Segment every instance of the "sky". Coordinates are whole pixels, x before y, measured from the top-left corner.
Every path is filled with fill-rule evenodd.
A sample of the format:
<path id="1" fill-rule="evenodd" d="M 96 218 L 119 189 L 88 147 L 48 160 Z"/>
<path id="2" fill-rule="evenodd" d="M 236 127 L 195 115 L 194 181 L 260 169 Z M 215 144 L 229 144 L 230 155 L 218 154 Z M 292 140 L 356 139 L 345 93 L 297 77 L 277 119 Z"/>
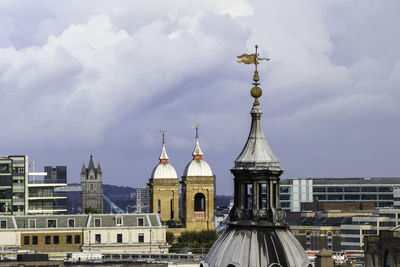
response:
<path id="1" fill-rule="evenodd" d="M 233 177 L 229 170 L 246 142 L 250 124 L 252 66 L 236 63 L 236 55 L 254 52 L 254 45 L 258 43 L 260 56 L 272 59 L 259 65 L 259 73 L 263 95 L 260 99 L 264 133 L 271 148 L 280 160 L 280 165 L 285 171 L 281 177 L 399 177 L 400 125 L 400 37 L 398 33 L 400 2 L 396 0 L 313 1 L 289 0 L 248 1 L 244 0 L 197 1 L 187 0 L 169 1 L 159 0 L 137 1 L 31 1 L 1 0 L 0 8 L 0 155 L 26 154 L 36 165 L 36 171 L 41 171 L 45 165 L 68 165 L 68 182 L 79 182 L 82 161 L 88 162 L 92 150 L 95 162 L 100 161 L 103 172 L 103 183 L 139 187 L 147 183 L 161 151 L 161 137 L 158 130 L 166 130 L 166 150 L 180 178 L 187 163 L 191 162 L 195 133 L 192 124 L 199 123 L 200 146 L 217 179 L 217 194 L 231 195 L 233 191 Z"/>

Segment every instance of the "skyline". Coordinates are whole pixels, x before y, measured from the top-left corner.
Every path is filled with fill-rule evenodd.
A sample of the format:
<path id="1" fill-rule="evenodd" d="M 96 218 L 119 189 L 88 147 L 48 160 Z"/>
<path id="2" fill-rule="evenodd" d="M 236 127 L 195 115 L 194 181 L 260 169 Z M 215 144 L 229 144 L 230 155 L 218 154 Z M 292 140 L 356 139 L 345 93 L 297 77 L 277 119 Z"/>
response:
<path id="1" fill-rule="evenodd" d="M 37 172 L 47 165 L 68 165 L 68 182 L 79 182 L 82 161 L 88 162 L 91 149 L 95 161 L 101 163 L 104 183 L 140 187 L 146 184 L 161 152 L 161 137 L 158 130 L 167 130 L 166 147 L 170 162 L 180 178 L 186 165 L 191 161 L 195 140 L 194 123 L 200 123 L 200 143 L 204 156 L 217 178 L 217 194 L 233 194 L 233 176 L 229 170 L 244 146 L 250 129 L 252 99 L 250 95 L 253 69 L 236 63 L 236 56 L 253 52 L 255 43 L 259 45 L 260 56 L 272 59 L 258 67 L 263 95 L 259 100 L 263 111 L 262 123 L 265 136 L 273 152 L 277 155 L 284 170 L 283 177 L 399 177 L 400 173 L 398 159 L 400 128 L 400 38 L 395 32 L 400 20 L 396 12 L 400 7 L 400 3 L 394 0 L 383 3 L 377 1 L 329 2 L 309 1 L 306 6 L 302 1 L 234 1 L 190 1 L 134 3 L 122 1 L 53 2 L 49 1 L 1 1 L 0 6 L 2 21 L 0 28 L 0 110 L 3 118 L 0 133 L 0 155 L 27 154 L 35 163 Z"/>

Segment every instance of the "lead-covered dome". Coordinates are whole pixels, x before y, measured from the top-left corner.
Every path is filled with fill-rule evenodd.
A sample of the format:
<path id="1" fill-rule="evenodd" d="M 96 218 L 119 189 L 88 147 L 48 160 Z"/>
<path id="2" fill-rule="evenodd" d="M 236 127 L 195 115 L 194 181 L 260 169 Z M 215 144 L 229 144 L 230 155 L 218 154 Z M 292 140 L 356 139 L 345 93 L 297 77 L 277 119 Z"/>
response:
<path id="1" fill-rule="evenodd" d="M 168 156 L 166 152 L 165 145 L 163 142 L 162 151 L 159 158 L 160 159 L 160 163 L 153 169 L 151 176 L 151 178 L 156 179 L 178 179 L 177 174 L 174 168 L 171 164 L 168 163 Z"/>
<path id="2" fill-rule="evenodd" d="M 301 245 L 295 237 L 285 228 L 272 228 L 264 227 L 260 228 L 240 227 L 229 227 L 217 240 L 201 265 L 207 267 L 224 266 L 241 267 L 245 266 L 260 267 L 274 266 L 275 267 L 287 266 L 294 267 L 307 267 L 311 265 Z"/>
<path id="3" fill-rule="evenodd" d="M 205 162 L 202 158 L 203 154 L 200 148 L 199 143 L 198 136 L 196 136 L 196 142 L 194 150 L 192 154 L 193 156 L 193 160 L 187 164 L 184 170 L 183 175 L 183 176 L 187 177 L 188 176 L 213 176 L 212 170 L 211 169 L 207 162 Z"/>

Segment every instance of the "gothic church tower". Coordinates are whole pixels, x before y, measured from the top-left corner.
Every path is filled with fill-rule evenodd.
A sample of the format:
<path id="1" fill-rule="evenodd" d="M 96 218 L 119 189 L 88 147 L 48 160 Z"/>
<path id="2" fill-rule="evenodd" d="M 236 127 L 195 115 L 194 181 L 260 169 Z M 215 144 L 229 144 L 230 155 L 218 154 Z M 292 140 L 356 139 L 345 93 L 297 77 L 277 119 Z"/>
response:
<path id="1" fill-rule="evenodd" d="M 83 163 L 81 174 L 81 183 L 82 191 L 81 195 L 82 203 L 82 212 L 85 208 L 90 207 L 94 208 L 100 211 L 100 213 L 103 213 L 103 198 L 102 177 L 102 173 L 99 161 L 96 169 L 95 167 L 92 154 L 91 153 L 88 168 L 85 167 L 85 163 Z"/>

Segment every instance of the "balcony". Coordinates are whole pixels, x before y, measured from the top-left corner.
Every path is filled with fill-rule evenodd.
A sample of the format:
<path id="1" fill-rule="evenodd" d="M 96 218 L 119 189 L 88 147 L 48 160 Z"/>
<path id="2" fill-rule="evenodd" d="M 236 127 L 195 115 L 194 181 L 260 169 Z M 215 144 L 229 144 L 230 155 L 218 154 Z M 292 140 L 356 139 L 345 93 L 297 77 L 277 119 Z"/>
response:
<path id="1" fill-rule="evenodd" d="M 51 192 L 42 192 L 38 191 L 40 192 L 29 192 L 28 200 L 55 200 L 66 199 L 67 197 L 65 193 Z"/>
<path id="2" fill-rule="evenodd" d="M 31 205 L 30 203 L 27 213 L 30 214 L 53 214 L 62 212 L 66 212 L 67 210 L 65 206 L 47 205 Z"/>
<path id="3" fill-rule="evenodd" d="M 32 188 L 33 187 L 62 187 L 67 186 L 67 185 L 64 180 L 58 179 L 49 179 L 39 180 L 31 179 L 30 181 L 29 179 L 28 187 Z"/>
<path id="4" fill-rule="evenodd" d="M 206 217 L 205 211 L 195 211 L 194 214 L 194 218 L 197 219 L 205 219 Z"/>

